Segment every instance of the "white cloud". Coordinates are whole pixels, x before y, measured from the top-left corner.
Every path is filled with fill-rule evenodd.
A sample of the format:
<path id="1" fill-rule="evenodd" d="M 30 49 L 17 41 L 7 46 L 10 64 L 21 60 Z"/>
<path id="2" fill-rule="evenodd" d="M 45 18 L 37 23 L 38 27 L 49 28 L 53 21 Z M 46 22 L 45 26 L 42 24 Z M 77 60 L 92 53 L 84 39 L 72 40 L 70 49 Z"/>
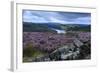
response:
<path id="1" fill-rule="evenodd" d="M 91 24 L 91 18 L 89 17 L 82 17 L 75 19 L 76 24 L 77 23 L 86 24 Z"/>
<path id="2" fill-rule="evenodd" d="M 54 12 L 40 11 L 31 11 L 25 10 L 23 13 L 23 21 L 25 22 L 29 22 L 42 23 L 52 22 L 61 23 L 75 24 L 90 24 L 91 23 L 91 19 L 90 16 L 85 17 L 87 16 L 85 15 L 86 16 L 81 15 L 83 14 L 77 15 L 79 13 L 75 14 L 77 13 L 70 13 L 66 14 L 68 13 Z"/>

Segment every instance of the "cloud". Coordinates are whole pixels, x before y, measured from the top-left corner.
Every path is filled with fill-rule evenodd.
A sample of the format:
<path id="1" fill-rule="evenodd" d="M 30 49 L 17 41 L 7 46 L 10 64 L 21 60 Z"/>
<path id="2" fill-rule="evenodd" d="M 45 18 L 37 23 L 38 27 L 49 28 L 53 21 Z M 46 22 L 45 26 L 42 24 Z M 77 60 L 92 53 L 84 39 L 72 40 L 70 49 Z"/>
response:
<path id="1" fill-rule="evenodd" d="M 89 17 L 82 17 L 78 18 L 74 21 L 77 23 L 87 24 L 91 24 L 91 18 Z"/>
<path id="2" fill-rule="evenodd" d="M 42 23 L 56 22 L 57 23 L 63 23 L 70 24 L 68 23 L 73 24 L 90 24 L 91 22 L 91 14 L 89 13 L 83 13 L 69 12 L 61 12 L 47 11 L 39 11 L 27 10 L 23 10 L 23 21 L 26 22 Z"/>

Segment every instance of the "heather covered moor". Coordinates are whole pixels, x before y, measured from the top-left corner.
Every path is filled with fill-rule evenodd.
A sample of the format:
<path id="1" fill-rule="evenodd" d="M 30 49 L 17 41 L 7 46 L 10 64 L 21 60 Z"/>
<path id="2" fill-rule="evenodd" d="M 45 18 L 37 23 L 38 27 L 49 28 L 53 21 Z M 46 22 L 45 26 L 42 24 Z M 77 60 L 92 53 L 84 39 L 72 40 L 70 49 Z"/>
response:
<path id="1" fill-rule="evenodd" d="M 27 10 L 23 10 L 23 44 L 23 62 L 38 62 L 55 61 L 60 61 L 77 60 L 86 60 L 91 59 L 91 19 L 91 15 L 90 13 L 86 13 L 70 12 L 62 12 L 44 11 L 39 11 Z"/>

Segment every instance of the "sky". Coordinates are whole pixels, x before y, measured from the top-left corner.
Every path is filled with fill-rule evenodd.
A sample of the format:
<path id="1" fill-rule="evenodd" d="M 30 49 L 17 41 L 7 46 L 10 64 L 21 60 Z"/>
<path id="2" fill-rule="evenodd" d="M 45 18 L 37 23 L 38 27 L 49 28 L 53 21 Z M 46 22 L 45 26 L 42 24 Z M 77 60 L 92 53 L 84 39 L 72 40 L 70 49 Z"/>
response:
<path id="1" fill-rule="evenodd" d="M 55 11 L 57 12 L 53 11 L 42 11 L 28 10 L 23 10 L 23 16 L 22 14 L 23 22 L 41 23 L 55 23 L 70 24 L 83 24 L 90 25 L 91 23 L 91 14 L 90 13 L 86 13 L 72 12 L 61 12 Z"/>

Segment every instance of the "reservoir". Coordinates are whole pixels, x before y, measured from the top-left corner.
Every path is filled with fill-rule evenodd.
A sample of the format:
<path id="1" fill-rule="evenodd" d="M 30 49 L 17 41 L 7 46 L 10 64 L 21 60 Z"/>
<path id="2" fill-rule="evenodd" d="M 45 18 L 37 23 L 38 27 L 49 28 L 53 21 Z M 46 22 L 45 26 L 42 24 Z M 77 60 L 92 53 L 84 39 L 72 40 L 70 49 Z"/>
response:
<path id="1" fill-rule="evenodd" d="M 52 30 L 58 31 L 57 32 L 58 34 L 62 33 L 65 34 L 67 32 L 65 30 L 61 30 L 52 28 Z"/>

